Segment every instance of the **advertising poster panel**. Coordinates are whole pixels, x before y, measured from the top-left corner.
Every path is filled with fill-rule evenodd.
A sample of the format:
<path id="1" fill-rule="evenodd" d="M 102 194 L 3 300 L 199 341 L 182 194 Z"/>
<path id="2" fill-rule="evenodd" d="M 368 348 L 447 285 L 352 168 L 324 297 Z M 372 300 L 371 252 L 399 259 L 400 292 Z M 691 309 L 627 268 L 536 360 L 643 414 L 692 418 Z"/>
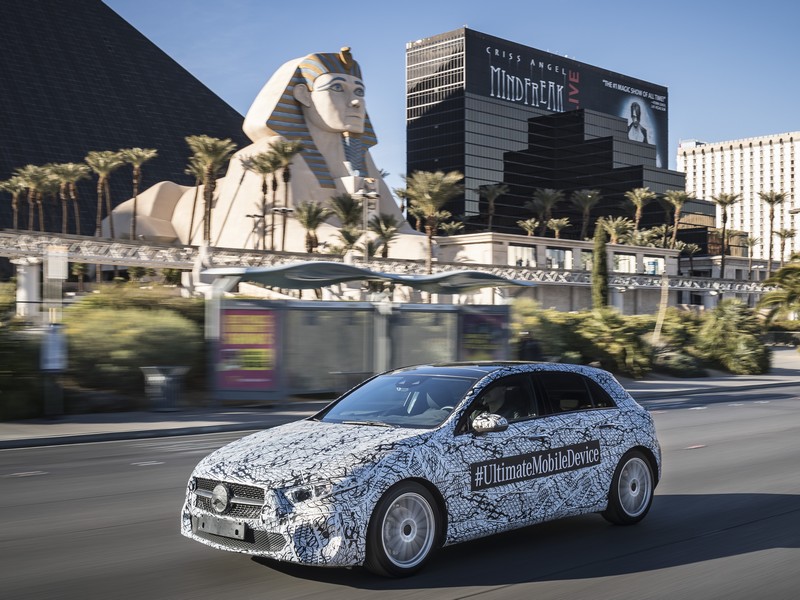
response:
<path id="1" fill-rule="evenodd" d="M 277 320 L 277 313 L 272 310 L 223 308 L 221 312 L 219 353 L 218 360 L 218 384 L 221 389 L 236 390 L 268 391 L 275 388 L 277 372 L 275 363 L 276 351 L 275 345 Z"/>
<path id="2" fill-rule="evenodd" d="M 667 88 L 583 63 L 564 57 L 467 29 L 465 50 L 467 55 L 466 91 L 477 95 L 495 98 L 521 106 L 533 107 L 549 112 L 562 112 L 584 108 L 627 119 L 629 139 L 657 146 L 657 167 L 666 168 L 668 163 L 668 107 Z"/>
<path id="3" fill-rule="evenodd" d="M 499 314 L 461 313 L 461 342 L 459 350 L 459 360 L 465 361 L 484 360 L 508 360 L 508 328 L 509 318 L 508 314 Z"/>

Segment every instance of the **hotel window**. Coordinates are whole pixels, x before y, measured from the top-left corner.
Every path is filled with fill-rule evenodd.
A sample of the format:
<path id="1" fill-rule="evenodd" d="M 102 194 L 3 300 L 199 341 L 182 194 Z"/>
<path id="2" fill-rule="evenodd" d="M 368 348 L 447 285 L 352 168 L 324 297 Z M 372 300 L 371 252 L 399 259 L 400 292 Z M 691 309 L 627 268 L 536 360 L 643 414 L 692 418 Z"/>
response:
<path id="1" fill-rule="evenodd" d="M 509 245 L 508 250 L 508 261 L 510 265 L 525 267 L 536 267 L 536 250 L 535 246 L 529 246 Z"/>
<path id="2" fill-rule="evenodd" d="M 653 256 L 648 256 L 644 255 L 644 270 L 645 274 L 654 275 L 660 275 L 664 271 L 665 265 L 665 261 L 663 257 Z"/>
<path id="3" fill-rule="evenodd" d="M 547 268 L 554 269 L 572 269 L 572 251 L 562 248 L 558 248 L 548 247 L 546 250 L 546 260 Z"/>
<path id="4" fill-rule="evenodd" d="M 632 254 L 614 253 L 614 271 L 626 273 L 636 273 L 636 256 Z"/>

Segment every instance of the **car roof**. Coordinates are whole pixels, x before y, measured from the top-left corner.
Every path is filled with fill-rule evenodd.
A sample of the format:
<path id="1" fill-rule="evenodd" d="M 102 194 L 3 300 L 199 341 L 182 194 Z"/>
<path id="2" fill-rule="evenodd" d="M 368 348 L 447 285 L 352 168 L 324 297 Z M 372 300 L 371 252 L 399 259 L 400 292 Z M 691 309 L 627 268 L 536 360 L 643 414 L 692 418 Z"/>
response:
<path id="1" fill-rule="evenodd" d="M 461 377 L 468 377 L 478 379 L 497 371 L 522 367 L 529 367 L 519 370 L 524 371 L 550 371 L 573 372 L 594 377 L 610 374 L 604 370 L 589 366 L 567 363 L 538 362 L 530 361 L 463 361 L 458 362 L 434 363 L 415 365 L 400 368 L 387 372 L 398 374 L 409 373 L 444 376 Z"/>
<path id="2" fill-rule="evenodd" d="M 459 362 L 437 363 L 408 366 L 393 370 L 389 373 L 409 373 L 446 376 L 479 378 L 504 368 L 508 367 L 536 363 L 531 363 L 515 361 L 470 361 L 466 362 Z"/>

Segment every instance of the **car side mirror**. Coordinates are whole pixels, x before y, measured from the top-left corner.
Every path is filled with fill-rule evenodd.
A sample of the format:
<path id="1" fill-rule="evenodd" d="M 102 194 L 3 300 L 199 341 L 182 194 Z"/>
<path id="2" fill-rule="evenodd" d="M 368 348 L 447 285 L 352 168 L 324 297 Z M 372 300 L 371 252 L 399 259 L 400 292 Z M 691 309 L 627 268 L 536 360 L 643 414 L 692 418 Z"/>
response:
<path id="1" fill-rule="evenodd" d="M 500 415 L 491 413 L 482 413 L 476 417 L 472 422 L 472 430 L 476 433 L 480 433 L 499 432 L 504 431 L 508 428 L 509 424 L 506 418 Z"/>

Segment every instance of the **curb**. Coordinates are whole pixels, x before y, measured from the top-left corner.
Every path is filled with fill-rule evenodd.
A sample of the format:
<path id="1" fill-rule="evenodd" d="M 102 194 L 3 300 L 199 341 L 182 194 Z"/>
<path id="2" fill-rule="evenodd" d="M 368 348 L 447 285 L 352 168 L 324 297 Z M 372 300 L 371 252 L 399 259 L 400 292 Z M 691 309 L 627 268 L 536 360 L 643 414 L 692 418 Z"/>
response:
<path id="1" fill-rule="evenodd" d="M 796 382 L 780 382 L 760 383 L 732 386 L 722 386 L 703 388 L 695 388 L 680 390 L 675 390 L 671 392 L 644 392 L 638 393 L 628 390 L 632 397 L 637 401 L 660 400 L 690 395 L 696 395 L 708 393 L 732 392 L 758 389 L 762 389 L 782 387 L 797 385 L 800 381 Z"/>
<path id="2" fill-rule="evenodd" d="M 279 425 L 281 423 L 258 423 L 252 422 L 244 424 L 214 425 L 167 429 L 143 430 L 70 435 L 0 441 L 0 450 L 28 448 L 90 443 L 146 439 L 242 431 L 255 431 Z"/>

